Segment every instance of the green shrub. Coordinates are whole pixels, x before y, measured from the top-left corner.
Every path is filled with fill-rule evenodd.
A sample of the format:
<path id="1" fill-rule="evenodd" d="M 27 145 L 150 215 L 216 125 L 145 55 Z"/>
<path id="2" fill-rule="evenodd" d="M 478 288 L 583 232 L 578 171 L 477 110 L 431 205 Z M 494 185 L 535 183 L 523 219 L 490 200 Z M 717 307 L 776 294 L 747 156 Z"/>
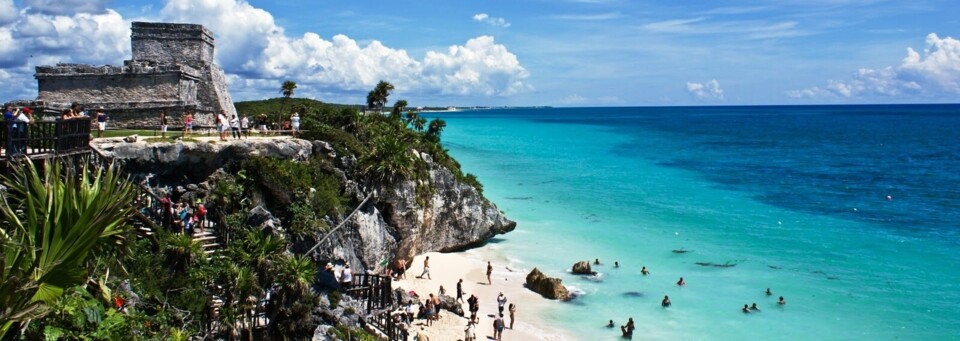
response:
<path id="1" fill-rule="evenodd" d="M 330 303 L 330 309 L 334 309 L 338 307 L 339 303 L 342 299 L 342 295 L 343 294 L 338 291 L 332 291 L 328 292 L 328 299 Z"/>

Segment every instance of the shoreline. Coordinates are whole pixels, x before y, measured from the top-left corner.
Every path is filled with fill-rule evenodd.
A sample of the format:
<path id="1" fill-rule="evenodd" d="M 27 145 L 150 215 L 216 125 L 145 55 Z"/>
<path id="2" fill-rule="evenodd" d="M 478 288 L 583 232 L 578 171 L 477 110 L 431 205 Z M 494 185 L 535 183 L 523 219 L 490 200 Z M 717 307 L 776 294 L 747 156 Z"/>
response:
<path id="1" fill-rule="evenodd" d="M 545 314 L 564 302 L 546 299 L 524 286 L 527 273 L 520 270 L 508 269 L 506 258 L 493 250 L 482 248 L 453 253 L 430 252 L 416 256 L 407 272 L 407 279 L 393 281 L 393 289 L 402 288 L 406 291 L 415 291 L 423 300 L 431 293 L 437 293 L 441 284 L 449 296 L 456 298 L 456 285 L 459 279 L 463 278 L 464 304 L 464 311 L 469 314 L 468 306 L 465 301 L 472 294 L 478 296 L 480 309 L 477 315 L 479 321 L 476 327 L 477 340 L 491 340 L 493 335 L 492 323 L 498 311 L 497 299 L 498 293 L 503 292 L 507 299 L 507 306 L 512 303 L 517 306 L 516 319 L 513 329 L 508 328 L 504 329 L 502 340 L 542 340 L 549 341 L 576 340 L 573 336 L 547 322 Z M 469 316 L 462 317 L 442 309 L 440 319 L 433 322 L 432 326 L 425 326 L 425 320 L 415 320 L 411 329 L 411 337 L 423 326 L 426 333 L 433 340 L 464 340 L 464 332 Z M 430 274 L 433 279 L 417 278 L 423 270 L 423 259 L 430 256 Z M 492 264 L 494 269 L 491 277 L 492 285 L 488 285 L 485 272 L 488 259 Z M 505 324 L 509 327 L 509 315 L 505 310 L 504 315 Z"/>

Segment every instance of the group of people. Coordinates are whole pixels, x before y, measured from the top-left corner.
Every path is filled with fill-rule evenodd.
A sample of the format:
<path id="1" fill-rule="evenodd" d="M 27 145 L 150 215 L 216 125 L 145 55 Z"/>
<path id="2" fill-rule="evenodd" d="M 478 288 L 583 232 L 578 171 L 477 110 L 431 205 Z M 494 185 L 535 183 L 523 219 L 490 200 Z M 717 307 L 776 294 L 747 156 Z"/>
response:
<path id="1" fill-rule="evenodd" d="M 220 110 L 214 117 L 216 128 L 221 141 L 225 141 L 231 136 L 235 139 L 246 138 L 250 136 L 250 132 L 255 128 L 260 132 L 261 136 L 265 136 L 269 134 L 270 130 L 268 126 L 268 118 L 266 114 L 261 114 L 252 119 L 245 115 L 228 115 L 225 110 Z M 299 137 L 300 129 L 300 117 L 299 113 L 295 112 L 290 116 L 290 120 L 284 123 L 283 130 L 290 130 L 294 137 Z M 188 137 L 193 133 L 195 124 L 195 118 L 192 112 L 188 111 L 183 114 L 183 137 Z M 169 128 L 170 119 L 165 110 L 161 110 L 159 114 L 159 126 L 162 138 L 166 138 L 166 134 Z"/>
<path id="2" fill-rule="evenodd" d="M 28 135 L 28 125 L 34 121 L 32 110 L 28 107 L 19 108 L 8 105 L 4 107 L 4 119 L 8 124 L 7 136 L 13 139 L 11 144 L 9 145 L 11 150 L 7 150 L 9 154 L 21 154 L 26 153 L 26 143 L 25 139 Z"/>
<path id="3" fill-rule="evenodd" d="M 446 291 L 441 284 L 437 295 L 432 294 L 422 302 L 415 296 L 419 309 L 414 308 L 414 302 L 408 303 L 402 311 L 395 313 L 396 317 L 402 315 L 402 321 L 411 325 L 415 318 L 424 319 L 423 326 L 432 326 L 433 322 L 440 318 L 441 302 L 441 296 L 445 296 Z M 505 294 L 501 291 L 496 298 L 498 309 L 497 313 L 492 315 L 493 339 L 502 341 L 504 329 L 513 329 L 517 308 L 515 304 L 509 303 Z M 466 303 L 469 314 L 464 331 L 464 341 L 476 341 L 477 327 L 480 321 L 478 314 L 480 307 L 479 298 L 474 294 L 470 294 L 468 299 L 464 300 L 465 292 L 463 286 L 463 280 L 461 277 L 456 284 L 456 294 L 455 303 Z M 405 273 L 409 268 L 405 260 L 399 259 L 385 270 L 387 274 L 398 280 L 405 278 Z M 423 272 L 416 278 L 431 280 L 430 273 L 430 257 L 426 256 L 423 262 Z M 422 326 L 415 336 L 414 340 L 429 340 L 429 337 Z M 488 261 L 486 272 L 488 284 L 492 284 L 493 265 Z M 505 320 L 505 316 L 509 316 L 509 325 Z"/>
<path id="4" fill-rule="evenodd" d="M 630 317 L 626 324 L 620 326 L 621 331 L 623 338 L 632 339 L 633 332 L 635 328 L 632 317 Z M 760 312 L 760 309 L 755 302 L 751 305 L 745 303 L 741 311 L 746 314 Z M 673 304 L 668 295 L 665 295 L 661 302 L 661 307 L 668 308 Z M 681 276 L 675 284 L 681 287 L 686 286 L 686 281 Z M 641 275 L 648 276 L 650 273 L 646 266 L 642 266 Z M 778 302 L 781 306 L 786 304 L 784 297 L 780 295 Z M 606 327 L 611 328 L 615 327 L 613 320 L 609 320 Z M 767 288 L 765 292 L 766 296 L 772 296 L 773 294 L 770 288 Z M 594 265 L 600 265 L 600 260 L 595 258 Z M 614 267 L 619 269 L 619 263 L 617 260 Z"/>
<path id="5" fill-rule="evenodd" d="M 168 195 L 160 199 L 161 209 L 161 216 L 164 224 L 172 229 L 175 233 L 193 235 L 198 228 L 200 234 L 204 233 L 204 229 L 206 224 L 208 211 L 201 199 L 198 199 L 192 204 L 184 200 L 174 202 Z"/>

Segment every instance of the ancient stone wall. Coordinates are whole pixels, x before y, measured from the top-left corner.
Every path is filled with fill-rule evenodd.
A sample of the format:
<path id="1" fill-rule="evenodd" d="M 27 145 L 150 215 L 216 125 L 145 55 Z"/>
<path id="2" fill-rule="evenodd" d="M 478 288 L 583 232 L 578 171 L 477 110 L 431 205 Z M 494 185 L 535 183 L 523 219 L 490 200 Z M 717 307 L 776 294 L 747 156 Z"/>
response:
<path id="1" fill-rule="evenodd" d="M 161 63 L 177 63 L 186 64 L 198 68 L 214 64 L 214 39 L 212 33 L 201 25 L 191 24 L 181 24 L 134 22 L 132 25 L 131 44 L 134 60 L 142 60 L 155 61 Z"/>

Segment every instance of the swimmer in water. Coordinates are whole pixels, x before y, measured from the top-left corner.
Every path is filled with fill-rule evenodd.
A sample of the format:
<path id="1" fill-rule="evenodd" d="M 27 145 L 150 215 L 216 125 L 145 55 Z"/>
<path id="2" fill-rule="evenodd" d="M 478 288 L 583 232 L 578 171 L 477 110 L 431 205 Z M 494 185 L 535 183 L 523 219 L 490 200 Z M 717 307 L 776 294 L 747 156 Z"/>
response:
<path id="1" fill-rule="evenodd" d="M 649 272 L 645 266 L 643 266 L 641 271 L 642 275 L 645 275 L 643 276 L 649 275 Z"/>
<path id="2" fill-rule="evenodd" d="M 668 296 L 665 295 L 662 301 L 661 306 L 665 308 L 670 306 L 671 304 L 671 302 Z"/>
<path id="3" fill-rule="evenodd" d="M 772 294 L 771 289 L 769 288 L 767 288 L 765 292 L 767 296 L 771 296 Z"/>
<path id="4" fill-rule="evenodd" d="M 615 268 L 619 268 L 619 264 L 618 261 L 615 261 Z"/>
<path id="5" fill-rule="evenodd" d="M 680 277 L 680 278 L 676 284 L 679 286 L 683 286 L 685 285 L 685 281 L 684 281 L 683 277 Z"/>
<path id="6" fill-rule="evenodd" d="M 596 260 L 595 258 L 594 265 L 600 265 L 600 262 L 598 258 Z"/>
<path id="7" fill-rule="evenodd" d="M 786 302 L 783 296 L 780 296 L 779 299 L 778 304 L 783 305 L 787 304 L 786 303 Z"/>
<path id="8" fill-rule="evenodd" d="M 751 312 L 747 304 L 744 304 L 743 309 L 742 307 L 742 312 L 747 314 L 751 313 Z"/>
<path id="9" fill-rule="evenodd" d="M 760 310 L 755 302 L 750 306 L 750 310 L 757 311 L 759 312 Z"/>
<path id="10" fill-rule="evenodd" d="M 605 326 L 608 328 L 613 328 L 615 326 L 613 321 L 611 320 L 609 320 L 608 324 Z"/>

